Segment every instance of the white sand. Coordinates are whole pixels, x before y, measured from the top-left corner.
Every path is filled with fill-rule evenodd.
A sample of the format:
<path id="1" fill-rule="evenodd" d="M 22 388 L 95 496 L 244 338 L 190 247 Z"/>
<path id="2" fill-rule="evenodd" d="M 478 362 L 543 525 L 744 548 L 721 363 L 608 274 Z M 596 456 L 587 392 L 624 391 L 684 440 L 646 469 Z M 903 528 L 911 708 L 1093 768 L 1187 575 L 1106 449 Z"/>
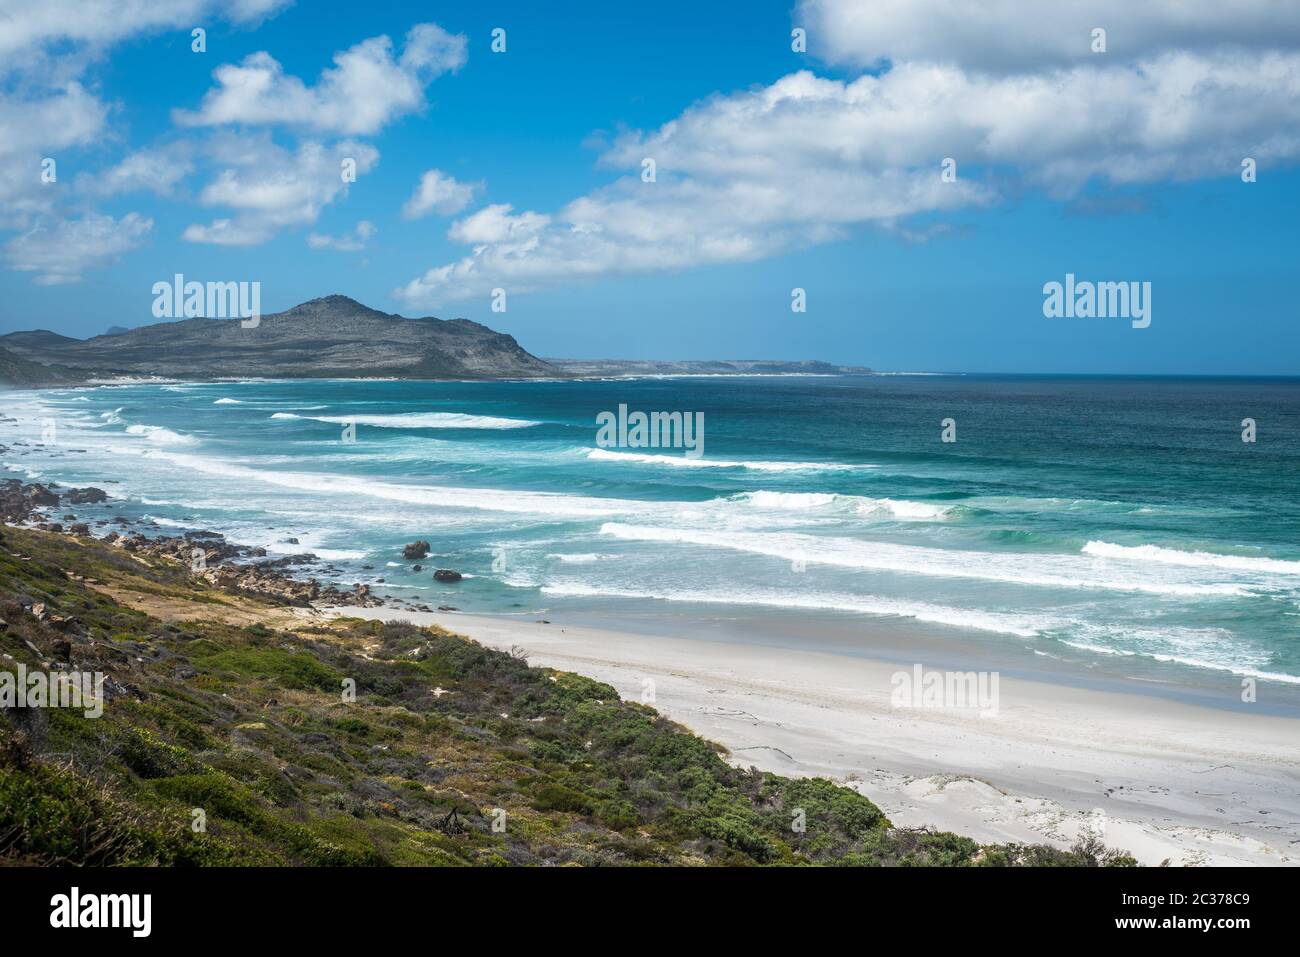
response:
<path id="1" fill-rule="evenodd" d="M 436 624 L 495 648 L 522 647 L 531 663 L 579 673 L 609 683 L 626 699 L 639 700 L 653 681 L 654 708 L 730 750 L 735 763 L 789 775 L 821 775 L 848 784 L 878 803 L 897 826 L 931 825 L 985 841 L 1044 842 L 1067 847 L 1085 827 L 1099 828 L 1107 845 L 1126 849 L 1145 864 L 1300 864 L 1300 720 L 1205 708 L 1154 698 L 1001 678 L 997 716 L 896 708 L 890 703 L 891 676 L 901 670 L 896 664 L 848 656 L 725 642 L 642 635 L 512 618 L 381 609 L 339 609 L 342 614 Z"/>

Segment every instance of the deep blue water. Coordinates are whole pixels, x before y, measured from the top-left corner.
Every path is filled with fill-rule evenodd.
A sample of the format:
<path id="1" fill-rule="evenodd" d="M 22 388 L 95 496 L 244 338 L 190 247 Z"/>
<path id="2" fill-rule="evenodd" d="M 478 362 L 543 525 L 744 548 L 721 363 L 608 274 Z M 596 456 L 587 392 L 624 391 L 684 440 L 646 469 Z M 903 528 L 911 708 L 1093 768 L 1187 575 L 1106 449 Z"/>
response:
<path id="1" fill-rule="evenodd" d="M 1147 666 L 1300 681 L 1300 380 L 880 376 L 876 377 L 674 378 L 572 382 L 450 383 L 377 381 L 250 381 L 210 384 L 134 385 L 4 395 L 3 410 L 20 421 L 0 428 L 9 470 L 77 485 L 114 479 L 115 513 L 150 518 L 164 528 L 209 528 L 280 554 L 312 550 L 324 560 L 317 574 L 468 612 L 577 608 L 686 614 L 724 609 L 798 609 L 854 622 L 912 621 L 963 636 L 1028 644 L 1037 650 L 1144 662 Z M 704 413 L 703 456 L 693 461 L 679 449 L 596 448 L 596 415 L 622 404 L 634 411 Z M 401 556 L 401 545 L 418 537 L 434 545 L 419 574 Z M 431 581 L 434 567 L 452 567 L 473 576 L 454 586 Z M 1244 418 L 1257 421 L 1257 442 L 1242 442 Z M 955 421 L 956 442 L 941 442 L 941 421 Z M 45 421 L 55 422 L 54 442 L 41 443 Z"/>

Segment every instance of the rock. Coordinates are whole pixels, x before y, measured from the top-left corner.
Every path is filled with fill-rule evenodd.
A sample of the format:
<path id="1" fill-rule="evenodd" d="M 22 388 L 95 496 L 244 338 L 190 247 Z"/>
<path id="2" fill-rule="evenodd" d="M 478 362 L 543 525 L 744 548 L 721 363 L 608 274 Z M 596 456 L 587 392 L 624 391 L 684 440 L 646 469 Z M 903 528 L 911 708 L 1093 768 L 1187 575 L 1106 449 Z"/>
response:
<path id="1" fill-rule="evenodd" d="M 439 569 L 435 571 L 433 578 L 437 581 L 450 583 L 453 582 L 458 582 L 462 580 L 462 574 L 456 571 L 447 569 Z"/>
<path id="2" fill-rule="evenodd" d="M 49 505 L 58 505 L 60 500 L 58 494 L 51 491 L 45 486 L 39 484 L 35 484 L 28 487 L 27 492 L 27 496 L 33 504 L 42 506 Z"/>
<path id="3" fill-rule="evenodd" d="M 70 490 L 65 497 L 69 504 L 93 504 L 105 502 L 108 496 L 103 490 L 95 487 L 86 487 Z"/>
<path id="4" fill-rule="evenodd" d="M 296 545 L 300 544 L 298 537 L 290 537 L 284 540 L 286 544 Z"/>
<path id="5" fill-rule="evenodd" d="M 423 565 L 417 563 L 413 567 L 413 571 L 417 573 L 423 571 Z"/>
<path id="6" fill-rule="evenodd" d="M 403 550 L 403 558 L 408 559 L 420 559 L 424 558 L 428 555 L 430 548 L 430 544 L 426 541 L 420 539 L 405 546 Z"/>
<path id="7" fill-rule="evenodd" d="M 78 536 L 88 536 L 90 533 L 90 528 L 88 524 L 84 523 L 77 523 L 72 525 L 69 530 L 71 534 Z"/>

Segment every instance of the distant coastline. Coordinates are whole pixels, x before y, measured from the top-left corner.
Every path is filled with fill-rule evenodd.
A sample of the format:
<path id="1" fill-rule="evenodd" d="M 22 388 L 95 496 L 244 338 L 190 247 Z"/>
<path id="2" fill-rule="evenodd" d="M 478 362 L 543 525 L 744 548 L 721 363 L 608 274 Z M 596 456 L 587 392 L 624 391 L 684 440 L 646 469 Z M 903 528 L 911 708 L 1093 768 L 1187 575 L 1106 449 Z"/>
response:
<path id="1" fill-rule="evenodd" d="M 239 318 L 189 318 L 128 329 L 115 325 L 107 333 L 83 340 L 40 329 L 0 334 L 0 387 L 36 388 L 123 381 L 217 381 L 228 378 L 334 379 L 339 378 L 451 381 L 570 379 L 651 374 L 698 375 L 870 374 L 870 368 L 837 365 L 817 360 L 704 360 L 698 361 L 541 359 L 521 347 L 512 337 L 466 319 L 412 318 L 377 311 L 337 293 L 305 302 L 279 313 L 260 316 L 251 327 Z"/>

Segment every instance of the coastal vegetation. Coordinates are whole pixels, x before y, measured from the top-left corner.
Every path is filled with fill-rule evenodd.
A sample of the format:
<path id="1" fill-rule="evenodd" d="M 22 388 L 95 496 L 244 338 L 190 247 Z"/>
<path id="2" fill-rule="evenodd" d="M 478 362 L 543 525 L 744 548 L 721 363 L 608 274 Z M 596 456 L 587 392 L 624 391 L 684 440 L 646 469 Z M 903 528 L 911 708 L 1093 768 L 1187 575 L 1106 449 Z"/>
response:
<path id="1" fill-rule="evenodd" d="M 323 616 L 277 599 L 225 590 L 164 554 L 135 552 L 83 536 L 11 526 L 0 528 L 0 672 L 97 673 L 103 676 L 101 718 L 68 708 L 0 708 L 0 863 L 43 865 L 1054 865 L 1132 864 L 1132 858 L 1087 841 L 1067 851 L 1040 845 L 985 845 L 952 833 L 893 827 L 879 807 L 854 790 L 823 779 L 792 779 L 732 765 L 721 749 L 604 684 L 578 675 L 530 666 L 523 655 L 496 651 L 440 629 Z"/>

